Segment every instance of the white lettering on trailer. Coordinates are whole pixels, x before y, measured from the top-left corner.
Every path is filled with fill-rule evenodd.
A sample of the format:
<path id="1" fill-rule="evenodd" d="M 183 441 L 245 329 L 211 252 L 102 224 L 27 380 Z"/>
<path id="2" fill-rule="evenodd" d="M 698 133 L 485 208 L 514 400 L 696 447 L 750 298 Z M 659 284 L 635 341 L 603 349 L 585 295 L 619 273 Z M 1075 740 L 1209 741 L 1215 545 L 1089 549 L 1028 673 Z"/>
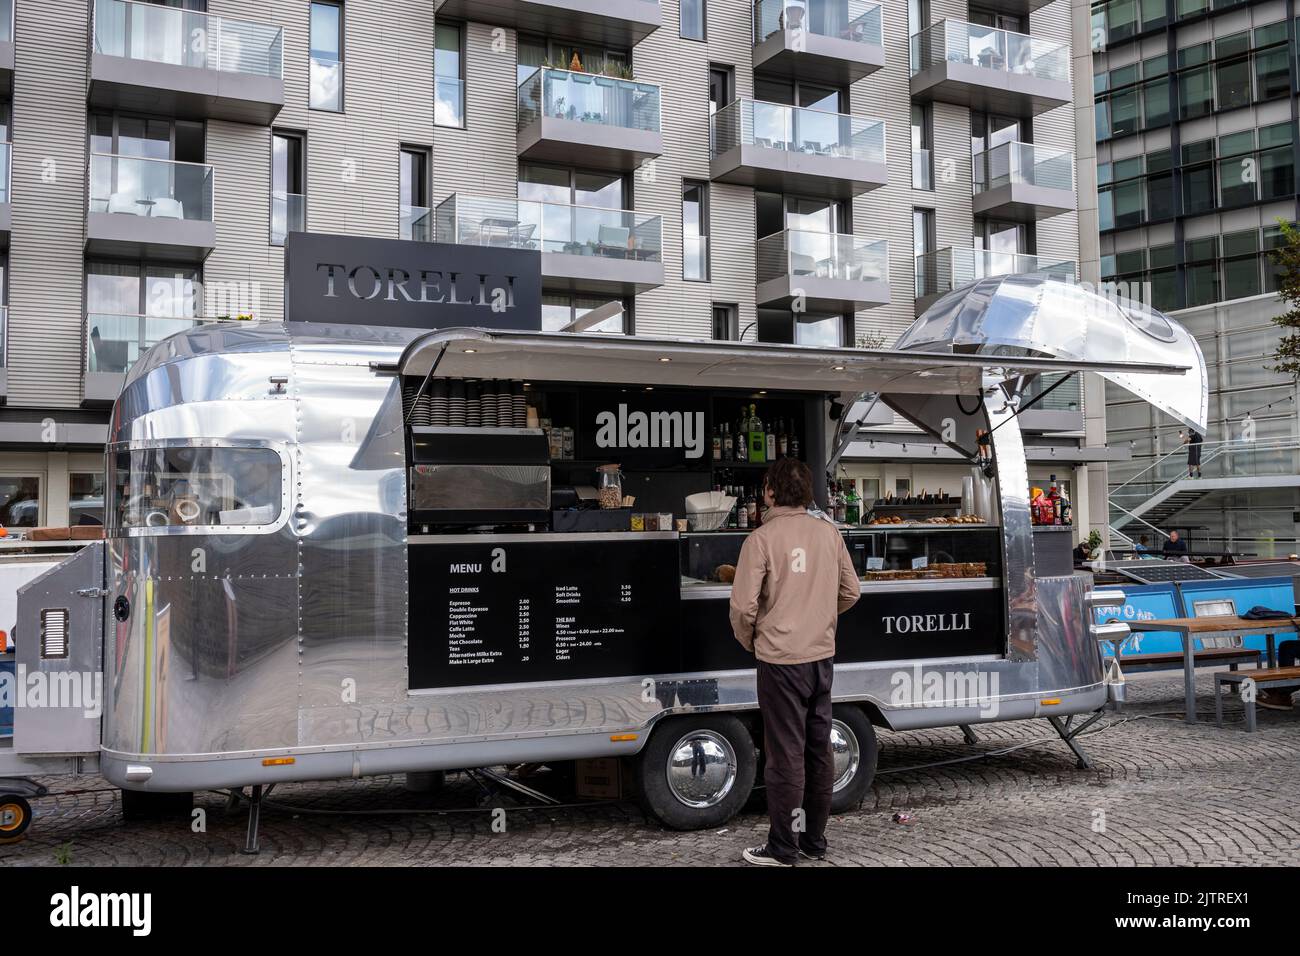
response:
<path id="1" fill-rule="evenodd" d="M 903 615 L 884 615 L 882 619 L 886 635 L 915 633 L 971 631 L 971 612 L 950 612 L 942 613 Z"/>
<path id="2" fill-rule="evenodd" d="M 620 403 L 616 411 L 601 411 L 596 416 L 597 433 L 595 442 L 599 448 L 684 448 L 687 458 L 694 459 L 702 457 L 704 449 L 704 412 L 656 411 L 648 413 L 641 411 L 628 412 L 627 403 Z"/>

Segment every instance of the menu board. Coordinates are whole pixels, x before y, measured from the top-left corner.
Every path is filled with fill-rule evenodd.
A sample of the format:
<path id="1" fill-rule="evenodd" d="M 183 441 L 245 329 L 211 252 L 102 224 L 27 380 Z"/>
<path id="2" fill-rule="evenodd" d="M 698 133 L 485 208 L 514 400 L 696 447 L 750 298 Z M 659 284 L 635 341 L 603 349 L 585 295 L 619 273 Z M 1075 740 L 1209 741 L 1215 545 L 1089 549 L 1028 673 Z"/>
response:
<path id="1" fill-rule="evenodd" d="M 410 606 L 409 642 L 410 688 L 415 689 L 598 678 L 674 672 L 680 666 L 677 636 L 680 599 L 677 540 L 610 536 L 566 541 L 549 535 L 542 540 L 520 541 L 495 539 L 411 544 L 409 551 Z"/>

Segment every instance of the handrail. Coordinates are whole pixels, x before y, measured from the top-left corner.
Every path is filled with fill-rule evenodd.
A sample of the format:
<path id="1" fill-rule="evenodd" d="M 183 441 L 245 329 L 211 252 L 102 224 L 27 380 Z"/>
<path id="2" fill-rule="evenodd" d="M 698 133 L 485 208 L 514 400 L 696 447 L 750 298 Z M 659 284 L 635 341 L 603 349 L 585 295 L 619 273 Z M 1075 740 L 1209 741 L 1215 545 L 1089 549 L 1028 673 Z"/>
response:
<path id="1" fill-rule="evenodd" d="M 1276 439 L 1231 439 L 1214 442 L 1200 442 L 1202 451 L 1201 466 L 1237 450 L 1266 451 L 1280 451 L 1300 449 L 1300 438 L 1280 438 Z M 1144 469 L 1109 491 L 1107 496 L 1112 500 L 1118 495 L 1124 494 L 1123 490 L 1174 456 L 1185 456 L 1190 446 L 1184 444 L 1159 457 Z M 1145 497 L 1153 497 L 1187 476 L 1181 475 L 1162 483 L 1150 492 L 1131 492 L 1127 495 L 1141 495 Z"/>

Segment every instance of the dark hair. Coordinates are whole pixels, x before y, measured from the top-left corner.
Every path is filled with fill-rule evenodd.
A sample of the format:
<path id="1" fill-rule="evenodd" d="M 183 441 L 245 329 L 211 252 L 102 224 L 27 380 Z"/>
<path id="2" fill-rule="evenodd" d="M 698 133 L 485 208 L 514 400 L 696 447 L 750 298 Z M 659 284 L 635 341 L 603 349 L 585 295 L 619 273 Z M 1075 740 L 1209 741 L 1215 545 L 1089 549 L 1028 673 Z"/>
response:
<path id="1" fill-rule="evenodd" d="M 764 483 L 767 488 L 771 489 L 776 505 L 787 507 L 808 507 L 813 503 L 812 488 L 812 474 L 807 465 L 796 459 L 787 457 L 780 459 L 768 468 L 764 476 Z"/>

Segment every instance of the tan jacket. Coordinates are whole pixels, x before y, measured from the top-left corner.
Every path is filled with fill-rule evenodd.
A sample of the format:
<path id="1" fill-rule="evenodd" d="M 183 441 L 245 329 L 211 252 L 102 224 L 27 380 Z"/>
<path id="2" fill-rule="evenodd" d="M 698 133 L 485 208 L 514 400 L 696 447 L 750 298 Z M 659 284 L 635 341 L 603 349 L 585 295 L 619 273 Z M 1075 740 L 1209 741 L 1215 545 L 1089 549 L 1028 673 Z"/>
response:
<path id="1" fill-rule="evenodd" d="M 860 582 L 842 538 L 833 523 L 810 514 L 805 508 L 777 506 L 769 510 L 759 528 L 749 535 L 741 550 L 730 600 L 730 618 L 735 638 L 761 661 L 778 664 L 796 664 L 822 660 L 834 656 L 837 617 L 859 600 Z"/>

